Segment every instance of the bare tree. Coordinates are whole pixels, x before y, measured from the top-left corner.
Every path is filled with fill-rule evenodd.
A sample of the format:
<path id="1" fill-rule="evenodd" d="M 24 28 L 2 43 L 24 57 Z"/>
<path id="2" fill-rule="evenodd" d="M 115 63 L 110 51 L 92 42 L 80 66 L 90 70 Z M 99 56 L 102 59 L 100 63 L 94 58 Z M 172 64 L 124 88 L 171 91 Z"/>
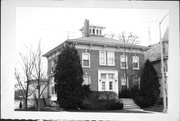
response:
<path id="1" fill-rule="evenodd" d="M 124 50 L 125 62 L 128 60 L 126 60 L 126 56 L 125 52 L 126 54 L 125 48 L 125 44 L 131 44 L 130 51 L 128 52 L 132 53 L 132 49 L 133 45 L 137 44 L 138 43 L 139 43 L 138 37 L 139 39 L 139 37 L 131 32 L 130 31 L 127 35 L 125 32 L 122 32 L 119 36 L 119 40 L 123 42 L 124 43 L 123 46 Z M 127 66 L 125 63 L 125 72 L 126 84 L 128 84 L 127 81 L 128 77 Z"/>
<path id="2" fill-rule="evenodd" d="M 34 78 L 37 80 L 37 85 L 38 83 L 37 87 L 38 93 L 38 97 L 37 110 L 40 111 L 40 98 L 42 94 L 41 91 L 41 82 L 43 79 L 45 75 L 44 71 L 43 70 L 42 60 L 41 57 L 42 57 L 41 52 L 41 45 L 39 41 L 39 46 L 37 52 L 36 53 L 35 68 Z M 44 89 L 43 90 L 44 92 Z"/>
<path id="3" fill-rule="evenodd" d="M 43 79 L 45 78 L 45 74 L 43 70 L 42 63 L 42 61 L 40 44 L 39 42 L 39 46 L 37 50 L 38 51 L 33 52 L 31 48 L 28 55 L 23 55 L 21 52 L 20 55 L 23 63 L 22 64 L 23 75 L 25 78 L 25 85 L 21 82 L 23 81 L 20 77 L 20 72 L 19 74 L 16 68 L 15 69 L 15 77 L 18 83 L 19 89 L 21 90 L 23 99 L 25 102 L 25 110 L 29 109 L 28 108 L 28 103 L 27 105 L 28 99 L 28 97 L 32 95 L 37 89 L 38 93 L 38 101 L 37 106 L 38 112 L 40 109 L 40 97 L 42 96 L 43 92 L 48 85 L 47 83 L 44 88 L 41 91 L 40 89 L 41 85 L 43 85 L 44 84 Z M 36 87 L 30 93 L 29 89 L 29 86 L 33 84 L 34 83 Z"/>

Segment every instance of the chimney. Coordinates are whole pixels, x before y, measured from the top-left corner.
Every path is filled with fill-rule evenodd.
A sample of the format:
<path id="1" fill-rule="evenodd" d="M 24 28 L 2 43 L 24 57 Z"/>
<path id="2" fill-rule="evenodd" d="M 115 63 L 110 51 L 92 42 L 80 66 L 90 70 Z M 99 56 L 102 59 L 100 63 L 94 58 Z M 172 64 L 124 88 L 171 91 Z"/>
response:
<path id="1" fill-rule="evenodd" d="M 89 20 L 85 19 L 84 24 L 84 29 L 83 27 L 84 32 L 84 36 L 87 37 L 89 37 Z"/>

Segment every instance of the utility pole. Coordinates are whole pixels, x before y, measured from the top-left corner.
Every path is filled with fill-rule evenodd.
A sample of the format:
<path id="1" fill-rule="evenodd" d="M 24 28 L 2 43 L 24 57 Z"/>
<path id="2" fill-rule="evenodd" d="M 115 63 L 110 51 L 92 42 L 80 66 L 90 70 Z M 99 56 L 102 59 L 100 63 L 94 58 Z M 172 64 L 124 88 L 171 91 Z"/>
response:
<path id="1" fill-rule="evenodd" d="M 164 106 L 163 112 L 167 112 L 167 104 L 166 97 L 165 84 L 164 69 L 164 61 L 163 50 L 163 46 L 161 34 L 161 24 L 165 18 L 165 16 L 166 18 L 169 13 L 165 15 L 164 16 L 161 20 L 160 22 L 159 20 L 159 30 L 160 40 L 161 54 L 161 72 L 162 76 L 161 80 L 162 78 L 162 83 L 163 97 L 163 108 Z"/>
<path id="2" fill-rule="evenodd" d="M 41 53 L 40 44 L 40 40 L 39 42 L 38 55 L 38 104 L 37 108 L 38 106 L 38 111 L 40 111 L 40 87 L 41 73 Z"/>

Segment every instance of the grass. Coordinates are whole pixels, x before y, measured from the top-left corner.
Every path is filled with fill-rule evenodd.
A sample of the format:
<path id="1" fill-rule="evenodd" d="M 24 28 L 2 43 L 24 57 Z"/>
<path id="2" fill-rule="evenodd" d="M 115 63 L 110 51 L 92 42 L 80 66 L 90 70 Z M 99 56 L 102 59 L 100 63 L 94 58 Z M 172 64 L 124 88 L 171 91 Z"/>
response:
<path id="1" fill-rule="evenodd" d="M 163 105 L 154 105 L 156 106 L 152 106 L 148 108 L 143 108 L 143 110 L 157 112 L 163 112 Z"/>
<path id="2" fill-rule="evenodd" d="M 44 108 L 39 111 L 44 111 L 57 112 L 61 112 L 65 111 L 72 112 L 89 112 L 100 113 L 104 112 L 102 113 L 145 113 L 147 112 L 139 111 L 125 110 L 124 109 L 120 110 L 60 110 L 59 108 L 52 107 L 48 108 Z M 28 111 L 38 111 L 36 109 L 32 108 L 30 109 L 26 110 Z M 15 111 L 27 111 L 24 109 L 15 109 Z"/>

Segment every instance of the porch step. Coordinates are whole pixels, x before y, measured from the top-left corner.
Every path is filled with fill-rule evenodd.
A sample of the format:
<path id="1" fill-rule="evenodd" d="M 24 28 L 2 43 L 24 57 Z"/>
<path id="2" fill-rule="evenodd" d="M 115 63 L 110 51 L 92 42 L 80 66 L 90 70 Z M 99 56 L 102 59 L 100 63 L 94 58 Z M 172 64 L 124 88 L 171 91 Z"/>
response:
<path id="1" fill-rule="evenodd" d="M 124 106 L 124 109 L 129 110 L 142 110 L 134 101 L 133 99 L 129 98 L 121 98 L 122 102 Z"/>

